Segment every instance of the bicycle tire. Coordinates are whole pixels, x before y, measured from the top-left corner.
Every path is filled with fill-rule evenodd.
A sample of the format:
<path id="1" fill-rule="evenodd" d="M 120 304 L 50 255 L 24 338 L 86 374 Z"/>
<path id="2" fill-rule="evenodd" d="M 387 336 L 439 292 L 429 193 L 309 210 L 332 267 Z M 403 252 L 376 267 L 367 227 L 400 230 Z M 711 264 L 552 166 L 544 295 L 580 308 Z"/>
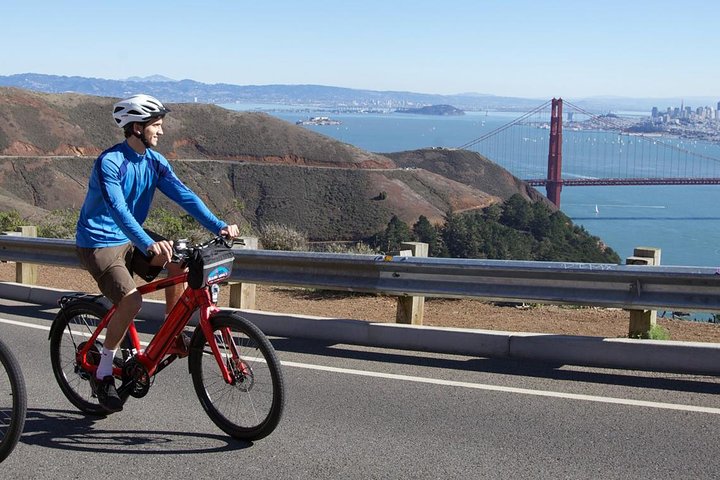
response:
<path id="1" fill-rule="evenodd" d="M 65 306 L 57 315 L 51 328 L 50 337 L 50 350 L 52 370 L 62 392 L 70 402 L 83 412 L 96 415 L 106 415 L 107 411 L 99 403 L 93 392 L 89 379 L 92 374 L 83 370 L 77 365 L 76 356 L 78 349 L 90 336 L 95 330 L 104 316 L 107 312 L 107 308 L 95 302 L 83 301 L 75 301 Z M 103 348 L 98 341 L 97 349 Z"/>
<path id="2" fill-rule="evenodd" d="M 18 362 L 6 345 L 0 341 L 0 366 L 2 370 L 0 374 L 0 462 L 4 461 L 16 446 L 21 436 L 25 422 L 27 406 L 27 394 L 23 375 Z M 11 399 L 8 410 L 5 404 L 8 397 L 7 393 L 10 393 Z"/>
<path id="3" fill-rule="evenodd" d="M 234 375 L 234 383 L 226 383 L 220 372 L 217 362 L 201 329 L 197 328 L 192 340 L 189 358 L 189 367 L 196 393 L 203 408 L 213 422 L 224 432 L 235 438 L 245 440 L 257 440 L 269 435 L 277 426 L 284 410 L 285 392 L 281 364 L 271 343 L 258 327 L 235 312 L 219 312 L 211 317 L 210 322 L 217 342 L 227 365 Z M 239 351 L 241 358 L 232 362 L 227 352 L 228 343 L 222 338 L 221 329 L 227 329 L 232 335 L 234 343 Z"/>

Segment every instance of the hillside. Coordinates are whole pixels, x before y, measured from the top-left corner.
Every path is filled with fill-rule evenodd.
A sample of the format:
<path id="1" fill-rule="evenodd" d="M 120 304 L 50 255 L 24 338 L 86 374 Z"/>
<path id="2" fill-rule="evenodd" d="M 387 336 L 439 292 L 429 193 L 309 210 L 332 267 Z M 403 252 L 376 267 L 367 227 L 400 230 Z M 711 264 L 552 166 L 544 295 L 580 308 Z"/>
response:
<path id="1" fill-rule="evenodd" d="M 453 180 L 464 183 L 489 194 L 506 200 L 514 194 L 519 193 L 531 201 L 543 201 L 553 210 L 557 208 L 535 189 L 516 177 L 500 166 L 471 151 L 442 148 L 425 149 L 385 154 L 389 158 L 400 168 L 423 169 Z"/>
<path id="2" fill-rule="evenodd" d="M 169 158 L 179 176 L 217 211 L 235 221 L 246 221 L 256 226 L 270 222 L 280 222 L 309 233 L 313 240 L 357 239 L 383 229 L 393 213 L 410 224 L 422 215 L 438 223 L 447 211 L 463 211 L 486 207 L 519 192 L 527 198 L 537 199 L 542 196 L 504 170 L 475 153 L 446 150 L 425 150 L 383 155 L 368 152 L 262 113 L 229 111 L 215 105 L 193 104 L 168 104 L 173 112 L 166 118 L 165 132 L 158 149 Z M 53 210 L 66 208 L 77 209 L 84 198 L 88 173 L 95 158 L 102 150 L 122 140 L 121 130 L 114 127 L 110 113 L 114 98 L 69 94 L 43 94 L 12 88 L 0 88 L 0 208 L 40 217 Z"/>
<path id="3" fill-rule="evenodd" d="M 411 223 L 421 215 L 439 223 L 448 209 L 458 211 L 485 207 L 498 202 L 499 198 L 424 170 L 411 171 L 308 167 L 271 163 L 255 163 L 209 160 L 173 160 L 172 164 L 179 177 L 191 188 L 200 194 L 210 208 L 237 222 L 246 221 L 254 225 L 274 222 L 292 226 L 308 233 L 313 240 L 343 239 L 348 240 L 363 238 L 383 229 L 393 213 Z M 94 158 L 88 157 L 13 157 L 0 159 L 0 210 L 16 210 L 24 216 L 41 219 L 54 210 L 69 208 L 76 209 L 82 204 L 86 189 L 86 183 Z M 175 208 L 164 196 L 158 195 L 158 204 L 168 208 Z M 378 197 L 383 191 L 388 196 L 381 201 Z"/>
<path id="4" fill-rule="evenodd" d="M 170 159 L 221 159 L 356 168 L 394 167 L 393 163 L 386 158 L 334 140 L 288 123 L 266 114 L 253 112 L 232 112 L 217 106 L 202 104 L 167 104 L 173 113 L 166 118 L 164 136 L 158 149 Z M 10 88 L 0 88 L 0 154 L 32 156 L 45 155 L 97 155 L 105 149 L 123 139 L 122 131 L 115 126 L 110 114 L 113 103 L 118 99 L 72 94 L 43 94 Z"/>

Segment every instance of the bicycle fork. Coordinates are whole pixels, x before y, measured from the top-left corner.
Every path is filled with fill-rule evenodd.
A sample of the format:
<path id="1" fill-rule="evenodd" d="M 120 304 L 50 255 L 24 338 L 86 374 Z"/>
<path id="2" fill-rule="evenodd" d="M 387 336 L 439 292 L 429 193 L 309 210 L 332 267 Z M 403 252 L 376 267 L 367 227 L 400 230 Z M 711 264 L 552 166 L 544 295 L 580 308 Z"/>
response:
<path id="1" fill-rule="evenodd" d="M 226 383 L 233 385 L 235 384 L 249 373 L 246 364 L 242 361 L 237 347 L 228 328 L 223 328 L 219 330 L 223 346 L 222 352 L 218 343 L 218 336 L 216 336 L 211 325 L 209 309 L 202 309 L 201 315 L 200 327 L 209 346 L 216 360 L 222 376 Z M 239 369 L 241 377 L 239 380 L 237 373 Z"/>

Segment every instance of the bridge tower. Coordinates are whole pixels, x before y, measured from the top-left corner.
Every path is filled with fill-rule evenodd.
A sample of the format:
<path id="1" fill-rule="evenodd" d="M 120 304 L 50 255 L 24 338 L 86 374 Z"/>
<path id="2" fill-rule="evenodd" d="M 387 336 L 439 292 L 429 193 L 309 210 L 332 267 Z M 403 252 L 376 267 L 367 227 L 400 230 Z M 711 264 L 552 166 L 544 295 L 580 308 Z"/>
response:
<path id="1" fill-rule="evenodd" d="M 549 147 L 546 189 L 548 199 L 559 208 L 560 206 L 560 197 L 563 185 L 562 174 L 562 98 L 556 99 L 552 99 Z"/>

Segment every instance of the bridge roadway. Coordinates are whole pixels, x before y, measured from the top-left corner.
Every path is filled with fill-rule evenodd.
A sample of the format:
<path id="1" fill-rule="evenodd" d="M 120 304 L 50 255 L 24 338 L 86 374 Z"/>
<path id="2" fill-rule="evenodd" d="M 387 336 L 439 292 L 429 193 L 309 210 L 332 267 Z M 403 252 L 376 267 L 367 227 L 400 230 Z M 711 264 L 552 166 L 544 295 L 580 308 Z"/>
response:
<path id="1" fill-rule="evenodd" d="M 695 178 L 691 177 L 683 178 L 629 178 L 565 178 L 560 182 L 564 186 L 631 186 L 664 185 L 715 185 L 720 184 L 720 178 Z M 545 186 L 549 183 L 549 179 L 526 179 L 525 182 L 532 186 Z"/>
<path id="2" fill-rule="evenodd" d="M 546 364 L 391 350 L 277 338 L 272 340 L 284 364 L 288 400 L 284 418 L 272 436 L 253 444 L 233 441 L 208 420 L 195 397 L 184 359 L 160 373 L 146 398 L 130 399 L 123 412 L 104 418 L 85 417 L 64 398 L 53 377 L 48 356 L 48 329 L 56 309 L 0 299 L 0 333 L 22 363 L 29 396 L 26 428 L 17 449 L 2 465 L 0 477 L 11 479 L 154 478 L 180 479 L 241 477 L 250 479 L 551 478 L 716 478 L 720 467 L 720 378 L 630 371 L 555 366 Z"/>

